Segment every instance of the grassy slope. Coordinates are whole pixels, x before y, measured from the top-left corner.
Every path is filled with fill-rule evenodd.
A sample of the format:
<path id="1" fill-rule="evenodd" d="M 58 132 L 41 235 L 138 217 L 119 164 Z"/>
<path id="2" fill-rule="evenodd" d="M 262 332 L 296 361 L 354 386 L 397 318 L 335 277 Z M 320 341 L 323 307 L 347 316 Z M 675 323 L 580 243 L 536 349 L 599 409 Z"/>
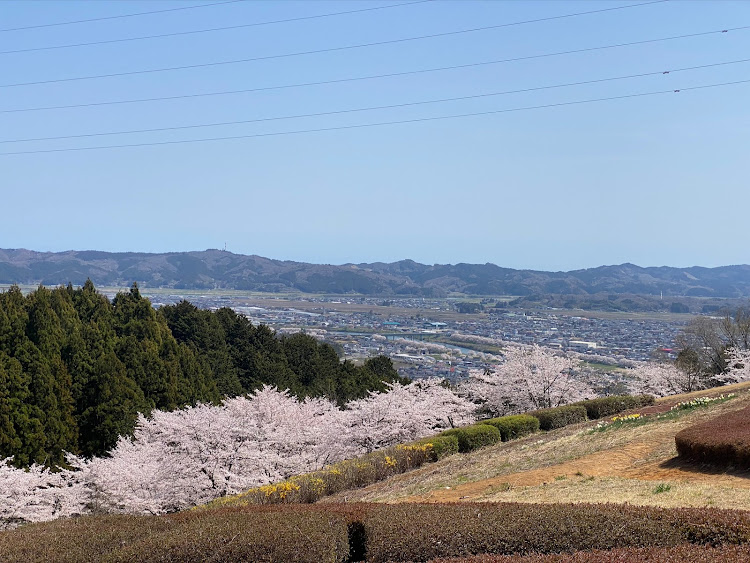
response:
<path id="1" fill-rule="evenodd" d="M 701 392 L 662 399 L 659 404 L 666 408 L 679 401 L 714 394 L 734 392 L 739 395 L 731 400 L 640 425 L 630 425 L 602 432 L 590 432 L 596 421 L 532 436 L 522 440 L 500 444 L 467 454 L 460 454 L 360 490 L 347 491 L 322 502 L 353 501 L 387 502 L 504 501 L 533 502 L 611 502 L 665 506 L 709 506 L 727 508 L 750 509 L 750 472 L 718 473 L 675 460 L 674 435 L 684 427 L 750 404 L 750 385 L 742 384 L 709 392 Z"/>

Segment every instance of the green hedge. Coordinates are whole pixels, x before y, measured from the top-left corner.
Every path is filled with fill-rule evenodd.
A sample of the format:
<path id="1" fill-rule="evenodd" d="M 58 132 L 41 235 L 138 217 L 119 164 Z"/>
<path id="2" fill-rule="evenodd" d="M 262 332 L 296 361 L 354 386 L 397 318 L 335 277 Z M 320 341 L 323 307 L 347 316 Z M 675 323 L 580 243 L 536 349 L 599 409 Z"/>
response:
<path id="1" fill-rule="evenodd" d="M 636 396 L 630 395 L 617 395 L 582 401 L 574 403 L 570 406 L 583 406 L 586 410 L 588 418 L 592 420 L 598 419 L 616 414 L 628 410 L 654 404 L 655 398 L 650 395 L 640 395 Z"/>
<path id="2" fill-rule="evenodd" d="M 587 412 L 584 406 L 565 405 L 557 407 L 529 412 L 528 414 L 538 419 L 540 424 L 540 428 L 547 431 L 582 422 L 587 421 Z"/>
<path id="3" fill-rule="evenodd" d="M 530 415 L 522 414 L 524 415 L 512 415 L 481 421 L 482 424 L 494 426 L 500 431 L 502 441 L 504 442 L 518 438 L 538 431 L 540 427 L 539 419 Z"/>
<path id="4" fill-rule="evenodd" d="M 477 424 L 469 426 L 447 430 L 440 435 L 443 436 L 455 436 L 458 441 L 458 451 L 462 453 L 470 452 L 479 448 L 494 444 L 502 440 L 500 432 L 496 427 L 484 424 Z"/>
<path id="5" fill-rule="evenodd" d="M 418 445 L 431 445 L 429 461 L 435 461 L 454 454 L 459 451 L 459 444 L 457 436 L 453 435 L 445 435 L 443 434 L 421 439 L 414 443 Z"/>

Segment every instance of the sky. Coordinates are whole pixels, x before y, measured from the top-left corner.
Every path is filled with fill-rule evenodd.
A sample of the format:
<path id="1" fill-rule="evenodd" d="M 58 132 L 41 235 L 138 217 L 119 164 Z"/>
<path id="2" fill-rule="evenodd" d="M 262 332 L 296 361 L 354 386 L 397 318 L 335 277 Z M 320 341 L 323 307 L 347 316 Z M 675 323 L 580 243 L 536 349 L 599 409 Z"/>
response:
<path id="1" fill-rule="evenodd" d="M 747 227 L 750 193 L 750 1 L 684 0 L 649 2 L 537 0 L 327 1 L 4 0 L 0 5 L 0 248 L 161 252 L 219 248 L 278 259 L 337 264 L 411 259 L 424 263 L 494 263 L 504 267 L 567 270 L 628 262 L 644 266 L 713 266 L 750 263 Z"/>

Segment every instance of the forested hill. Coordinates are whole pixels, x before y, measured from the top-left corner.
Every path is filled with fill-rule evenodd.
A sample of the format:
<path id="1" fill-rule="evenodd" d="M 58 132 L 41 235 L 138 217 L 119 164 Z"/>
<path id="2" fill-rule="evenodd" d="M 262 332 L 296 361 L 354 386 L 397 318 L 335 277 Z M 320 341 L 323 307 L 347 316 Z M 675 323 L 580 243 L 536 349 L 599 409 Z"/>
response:
<path id="1" fill-rule="evenodd" d="M 626 264 L 565 272 L 549 272 L 503 268 L 492 264 L 426 265 L 407 260 L 391 263 L 324 265 L 274 260 L 257 256 L 240 255 L 218 250 L 160 254 L 77 251 L 42 253 L 26 250 L 0 250 L 0 284 L 43 284 L 53 286 L 70 282 L 80 286 L 88 279 L 101 286 L 128 286 L 135 281 L 145 287 L 170 287 L 178 289 L 200 289 L 223 288 L 274 292 L 293 291 L 316 293 L 355 293 L 375 295 L 412 295 L 443 296 L 450 292 L 484 295 L 520 295 L 550 294 L 557 295 L 622 294 L 739 298 L 750 297 L 750 265 L 703 268 L 642 267 Z"/>
<path id="2" fill-rule="evenodd" d="M 60 287 L 51 290 L 42 287 L 25 296 L 16 286 L 0 294 L 0 460 L 13 456 L 17 465 L 62 463 L 64 451 L 88 456 L 101 455 L 114 446 L 119 436 L 131 433 L 139 412 L 148 414 L 154 408 L 169 410 L 186 405 L 220 401 L 222 397 L 241 395 L 267 384 L 289 390 L 298 397 L 326 396 L 341 404 L 367 395 L 370 390 L 385 391 L 385 381 L 402 381 L 387 357 L 375 357 L 360 366 L 341 360 L 331 346 L 304 334 L 279 337 L 265 325 L 256 326 L 230 309 L 200 310 L 186 301 L 155 310 L 134 285 L 129 291 L 118 294 L 112 302 L 97 292 L 90 281 L 80 288 Z"/>

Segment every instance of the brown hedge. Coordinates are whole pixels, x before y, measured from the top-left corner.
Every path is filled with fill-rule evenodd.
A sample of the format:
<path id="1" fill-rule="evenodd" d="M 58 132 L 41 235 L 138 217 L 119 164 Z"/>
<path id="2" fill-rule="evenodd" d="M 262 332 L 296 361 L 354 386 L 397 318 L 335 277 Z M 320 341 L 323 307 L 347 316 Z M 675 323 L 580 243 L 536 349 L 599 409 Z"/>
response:
<path id="1" fill-rule="evenodd" d="M 462 557 L 477 554 L 519 554 L 568 552 L 626 547 L 671 546 L 688 542 L 704 544 L 741 543 L 750 540 L 750 512 L 703 509 L 665 509 L 616 505 L 551 504 L 547 505 L 521 504 L 468 504 L 409 504 L 372 506 L 368 509 L 363 521 L 367 539 L 367 561 L 377 562 L 396 561 L 426 561 L 441 557 Z"/>
<path id="2" fill-rule="evenodd" d="M 689 460 L 723 467 L 732 466 L 739 469 L 750 469 L 750 407 L 744 409 L 715 417 L 705 422 L 691 426 L 677 433 L 675 437 L 676 448 L 679 456 Z"/>
<path id="3" fill-rule="evenodd" d="M 729 545 L 717 547 L 687 544 L 674 547 L 626 548 L 604 551 L 600 550 L 592 551 L 581 551 L 570 554 L 558 554 L 519 556 L 504 556 L 484 555 L 461 558 L 448 558 L 434 559 L 430 563 L 632 563 L 637 562 L 660 563 L 747 563 L 750 559 L 750 545 Z"/>
<path id="4" fill-rule="evenodd" d="M 194 511 L 159 517 L 112 516 L 79 518 L 28 526 L 0 534 L 0 559 L 3 563 L 70 562 L 195 562 L 208 560 L 221 563 L 239 561 L 298 561 L 304 563 L 342 562 L 349 559 L 348 516 L 343 511 L 265 510 L 222 509 L 211 511 Z"/>
<path id="5" fill-rule="evenodd" d="M 461 504 L 338 504 L 257 506 L 195 511 L 160 517 L 112 516 L 79 518 L 26 526 L 0 534 L 0 559 L 3 563 L 55 561 L 67 562 L 164 561 L 298 561 L 303 562 L 368 561 L 427 561 L 435 558 L 522 554 L 558 553 L 621 548 L 678 546 L 687 542 L 710 545 L 739 544 L 750 542 L 750 512 L 712 509 L 668 509 L 615 505 Z"/>

